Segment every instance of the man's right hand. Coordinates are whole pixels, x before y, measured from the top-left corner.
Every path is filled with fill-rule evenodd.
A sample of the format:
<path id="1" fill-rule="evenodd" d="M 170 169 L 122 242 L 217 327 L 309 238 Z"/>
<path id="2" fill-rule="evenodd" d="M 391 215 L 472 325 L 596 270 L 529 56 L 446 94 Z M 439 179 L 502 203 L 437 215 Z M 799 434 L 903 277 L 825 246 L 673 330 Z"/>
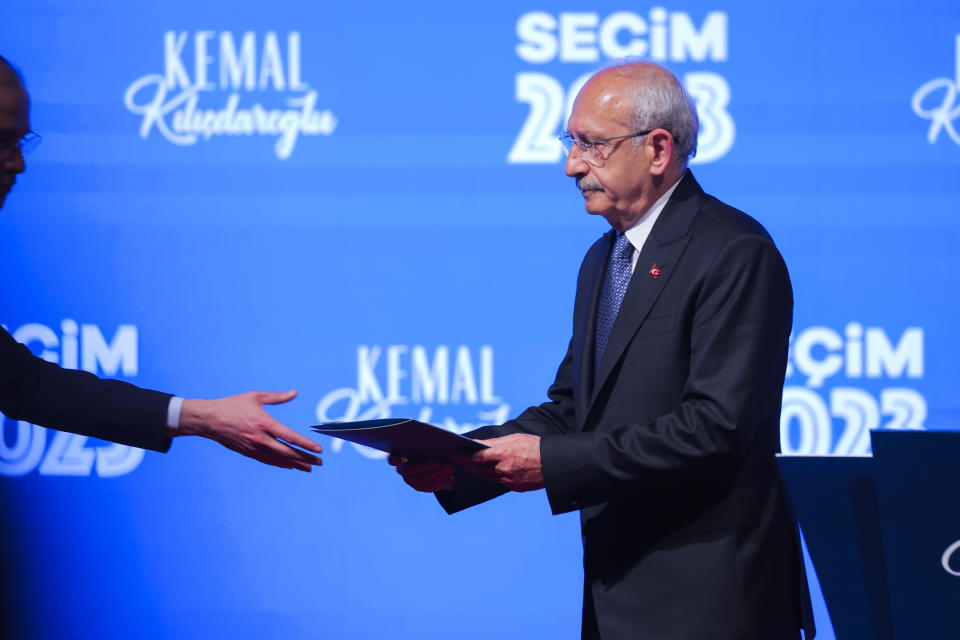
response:
<path id="1" fill-rule="evenodd" d="M 418 491 L 431 492 L 454 488 L 455 482 L 454 468 L 451 464 L 437 460 L 423 461 L 410 461 L 404 458 L 391 454 L 387 460 L 390 465 L 394 466 L 407 484 Z"/>
<path id="2" fill-rule="evenodd" d="M 296 391 L 278 393 L 252 391 L 242 394 L 213 400 L 185 399 L 182 406 L 179 429 L 170 435 L 197 435 L 211 439 L 236 452 L 269 465 L 309 472 L 313 465 L 321 465 L 321 458 L 290 446 L 294 445 L 319 454 L 322 450 L 321 446 L 281 424 L 264 411 L 263 404 L 284 404 L 295 397 Z"/>

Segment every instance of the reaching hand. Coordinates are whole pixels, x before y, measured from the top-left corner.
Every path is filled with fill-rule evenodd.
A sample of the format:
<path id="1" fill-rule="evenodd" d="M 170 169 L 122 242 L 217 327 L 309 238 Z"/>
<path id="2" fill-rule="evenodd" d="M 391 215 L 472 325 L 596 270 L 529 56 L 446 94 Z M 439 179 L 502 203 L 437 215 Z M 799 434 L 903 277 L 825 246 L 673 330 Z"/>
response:
<path id="1" fill-rule="evenodd" d="M 296 391 L 278 392 L 250 392 L 213 400 L 189 399 L 184 400 L 181 411 L 179 435 L 199 435 L 216 441 L 230 449 L 266 464 L 289 469 L 293 468 L 309 472 L 313 465 L 323 464 L 320 458 L 289 446 L 288 443 L 319 453 L 323 450 L 320 446 L 283 425 L 270 416 L 262 407 L 266 404 L 281 404 L 296 397 Z"/>

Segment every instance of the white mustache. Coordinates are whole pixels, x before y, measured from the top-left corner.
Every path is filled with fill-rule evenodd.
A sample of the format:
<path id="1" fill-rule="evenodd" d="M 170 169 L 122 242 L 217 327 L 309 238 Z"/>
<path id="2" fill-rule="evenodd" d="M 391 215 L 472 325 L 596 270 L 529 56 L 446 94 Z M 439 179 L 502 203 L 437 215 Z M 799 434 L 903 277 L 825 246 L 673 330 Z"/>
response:
<path id="1" fill-rule="evenodd" d="M 577 187 L 582 191 L 602 191 L 603 187 L 599 183 L 593 182 L 588 182 L 583 179 L 578 179 L 576 183 Z"/>

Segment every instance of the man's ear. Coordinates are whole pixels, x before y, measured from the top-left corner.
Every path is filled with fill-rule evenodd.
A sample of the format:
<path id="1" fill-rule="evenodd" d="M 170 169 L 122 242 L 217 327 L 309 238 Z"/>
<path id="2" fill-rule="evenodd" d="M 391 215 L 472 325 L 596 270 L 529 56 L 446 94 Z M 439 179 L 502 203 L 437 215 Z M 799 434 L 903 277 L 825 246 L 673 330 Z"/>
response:
<path id="1" fill-rule="evenodd" d="M 650 171 L 652 175 L 662 176 L 672 164 L 674 157 L 674 141 L 672 135 L 664 129 L 655 129 L 648 134 L 647 141 L 653 151 L 650 166 Z"/>

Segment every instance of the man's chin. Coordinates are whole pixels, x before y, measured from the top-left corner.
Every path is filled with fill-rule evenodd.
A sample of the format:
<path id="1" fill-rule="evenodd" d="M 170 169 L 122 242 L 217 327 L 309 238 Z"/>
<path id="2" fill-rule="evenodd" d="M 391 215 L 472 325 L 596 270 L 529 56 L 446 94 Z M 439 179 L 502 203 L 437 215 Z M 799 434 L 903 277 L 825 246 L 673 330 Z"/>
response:
<path id="1" fill-rule="evenodd" d="M 600 202 L 600 197 L 599 199 L 595 193 L 593 196 L 585 196 L 584 210 L 591 215 L 598 215 L 603 216 L 608 210 L 610 206 L 604 206 L 609 203 Z"/>

